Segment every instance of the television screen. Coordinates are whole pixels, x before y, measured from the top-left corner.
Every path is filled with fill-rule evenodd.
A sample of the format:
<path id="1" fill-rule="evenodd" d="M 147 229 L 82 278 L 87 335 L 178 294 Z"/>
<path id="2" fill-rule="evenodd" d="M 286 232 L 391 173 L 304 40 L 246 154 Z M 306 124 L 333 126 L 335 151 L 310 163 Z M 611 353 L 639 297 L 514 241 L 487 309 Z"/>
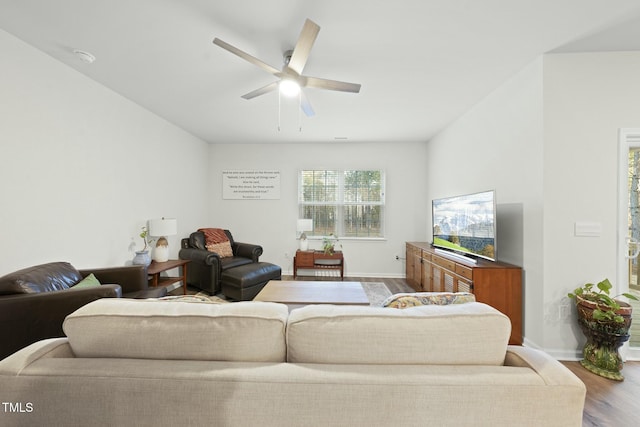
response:
<path id="1" fill-rule="evenodd" d="M 496 228 L 495 219 L 496 213 L 495 194 L 493 190 L 478 193 L 432 200 L 433 240 L 433 246 L 439 248 L 484 258 L 496 261 Z"/>

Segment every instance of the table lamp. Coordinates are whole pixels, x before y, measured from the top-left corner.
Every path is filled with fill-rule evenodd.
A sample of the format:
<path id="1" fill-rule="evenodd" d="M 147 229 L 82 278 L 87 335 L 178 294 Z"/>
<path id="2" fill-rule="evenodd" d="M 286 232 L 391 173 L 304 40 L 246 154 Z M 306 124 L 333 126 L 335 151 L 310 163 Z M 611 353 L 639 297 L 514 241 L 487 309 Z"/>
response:
<path id="1" fill-rule="evenodd" d="M 313 230 L 313 219 L 297 219 L 297 230 L 299 234 L 298 237 L 300 241 L 300 251 L 308 251 L 308 242 L 307 237 L 305 232 Z"/>
<path id="2" fill-rule="evenodd" d="M 169 258 L 169 247 L 167 237 L 168 236 L 177 234 L 177 220 L 174 218 L 163 218 L 159 219 L 153 219 L 148 221 L 149 228 L 149 236 L 158 237 L 153 256 L 154 261 L 159 262 L 166 262 Z"/>

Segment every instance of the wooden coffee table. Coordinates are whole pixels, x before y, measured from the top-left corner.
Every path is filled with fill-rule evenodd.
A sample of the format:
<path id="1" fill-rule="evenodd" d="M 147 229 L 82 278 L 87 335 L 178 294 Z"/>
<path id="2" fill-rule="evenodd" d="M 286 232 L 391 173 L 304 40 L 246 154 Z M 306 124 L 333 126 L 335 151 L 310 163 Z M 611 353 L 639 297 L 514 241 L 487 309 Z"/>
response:
<path id="1" fill-rule="evenodd" d="M 359 282 L 327 281 L 284 281 L 274 280 L 268 282 L 253 300 L 256 301 L 277 302 L 286 304 L 291 308 L 312 304 L 368 305 L 370 304 L 367 296 Z"/>

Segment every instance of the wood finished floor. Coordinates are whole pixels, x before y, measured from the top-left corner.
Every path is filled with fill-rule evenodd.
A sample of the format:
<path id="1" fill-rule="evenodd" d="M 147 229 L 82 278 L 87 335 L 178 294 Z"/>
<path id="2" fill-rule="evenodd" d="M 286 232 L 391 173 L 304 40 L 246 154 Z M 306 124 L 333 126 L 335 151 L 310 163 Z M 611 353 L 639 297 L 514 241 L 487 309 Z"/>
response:
<path id="1" fill-rule="evenodd" d="M 591 373 L 581 366 L 579 362 L 569 361 L 561 362 L 585 383 L 587 392 L 583 414 L 583 427 L 623 427 L 640 425 L 640 403 L 638 399 L 640 392 L 640 361 L 627 361 L 622 370 L 625 380 L 620 382 L 607 379 Z"/>
<path id="2" fill-rule="evenodd" d="M 583 427 L 622 427 L 640 425 L 640 376 L 640 361 L 625 362 L 623 373 L 625 380 L 621 382 L 609 380 L 593 374 L 582 367 L 579 362 L 569 361 L 562 361 L 562 363 L 584 382 L 587 388 L 587 393 L 583 415 Z M 344 277 L 344 281 L 375 282 L 383 282 L 392 293 L 409 292 L 414 291 L 403 278 L 399 278 Z M 295 280 L 339 280 L 339 277 L 311 276 L 300 276 Z M 282 280 L 293 280 L 293 276 L 283 276 Z"/>

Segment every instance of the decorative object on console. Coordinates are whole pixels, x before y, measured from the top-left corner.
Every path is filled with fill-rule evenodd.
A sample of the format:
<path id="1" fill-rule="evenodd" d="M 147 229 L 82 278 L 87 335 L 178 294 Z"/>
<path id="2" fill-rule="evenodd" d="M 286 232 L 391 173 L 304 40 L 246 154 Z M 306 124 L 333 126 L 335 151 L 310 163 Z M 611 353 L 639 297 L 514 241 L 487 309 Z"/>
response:
<path id="1" fill-rule="evenodd" d="M 147 227 L 143 226 L 139 235 L 140 238 L 142 238 L 144 245 L 143 249 L 140 251 L 136 251 L 136 254 L 132 261 L 132 264 L 137 265 L 141 265 L 148 266 L 151 262 L 151 258 L 148 251 L 148 244 L 153 241 L 148 240 L 149 233 Z"/>
<path id="2" fill-rule="evenodd" d="M 305 232 L 313 229 L 313 219 L 297 219 L 297 232 L 299 233 L 298 237 L 300 242 L 299 243 L 299 247 L 301 251 L 308 251 L 308 242 L 307 237 Z"/>
<path id="3" fill-rule="evenodd" d="M 620 346 L 630 338 L 629 331 L 631 325 L 632 305 L 609 296 L 612 285 L 607 278 L 596 285 L 589 283 L 575 289 L 573 293 L 569 293 L 568 297 L 575 300 L 578 316 L 578 323 L 587 340 L 583 350 L 583 360 L 579 363 L 588 370 L 602 377 L 620 381 L 625 379 L 621 373 L 623 362 L 618 350 Z M 635 296 L 628 293 L 624 293 L 620 295 L 633 300 L 638 300 Z M 598 290 L 592 290 L 595 285 Z"/>
<path id="4" fill-rule="evenodd" d="M 335 245 L 340 243 L 339 242 L 339 241 L 337 237 L 332 233 L 327 236 L 323 238 L 323 250 L 326 255 L 333 255 L 335 249 Z M 340 248 L 342 248 L 342 245 L 340 244 Z"/>
<path id="5" fill-rule="evenodd" d="M 158 237 L 153 258 L 157 262 L 166 262 L 169 258 L 169 246 L 167 236 L 169 236 L 177 234 L 177 220 L 174 218 L 166 218 L 162 217 L 161 219 L 157 219 L 149 220 L 149 235 Z"/>
<path id="6" fill-rule="evenodd" d="M 151 262 L 151 258 L 147 249 L 146 251 L 136 251 L 136 254 L 132 261 L 133 266 L 134 265 L 139 265 L 148 266 Z"/>

